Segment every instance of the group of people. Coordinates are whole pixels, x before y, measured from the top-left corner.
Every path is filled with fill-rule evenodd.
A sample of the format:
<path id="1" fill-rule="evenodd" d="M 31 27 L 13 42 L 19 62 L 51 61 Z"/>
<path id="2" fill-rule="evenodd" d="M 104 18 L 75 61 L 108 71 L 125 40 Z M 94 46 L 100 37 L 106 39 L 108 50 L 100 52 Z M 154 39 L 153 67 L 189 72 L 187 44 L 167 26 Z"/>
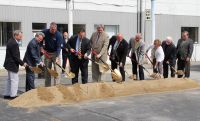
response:
<path id="1" fill-rule="evenodd" d="M 97 26 L 97 30 L 92 35 L 90 39 L 87 38 L 84 29 L 80 29 L 77 34 L 69 38 L 67 32 L 64 32 L 63 35 L 57 30 L 57 24 L 54 22 L 52 22 L 49 29 L 46 29 L 41 32 L 37 32 L 34 37 L 29 43 L 26 50 L 25 55 L 23 60 L 20 59 L 19 43 L 22 39 L 23 33 L 19 30 L 14 31 L 13 36 L 8 42 L 6 48 L 6 56 L 4 64 L 5 69 L 8 71 L 8 79 L 5 88 L 4 99 L 13 99 L 17 97 L 17 93 L 19 80 L 18 73 L 19 69 L 19 65 L 24 66 L 26 70 L 26 91 L 28 91 L 35 88 L 34 79 L 35 81 L 35 76 L 33 70 L 30 68 L 37 66 L 44 67 L 45 77 L 45 85 L 46 87 L 60 83 L 60 74 L 65 73 L 65 69 L 61 71 L 62 68 L 66 69 L 67 58 L 69 61 L 70 71 L 76 75 L 72 80 L 72 84 L 78 83 L 79 70 L 81 71 L 81 75 L 82 83 L 84 84 L 88 82 L 88 64 L 90 59 L 92 62 L 92 78 L 93 82 L 101 82 L 101 77 L 103 72 L 100 65 L 102 64 L 106 64 L 107 58 L 109 57 L 111 64 L 111 69 L 113 70 L 119 67 L 120 72 L 122 76 L 122 81 L 125 81 L 125 71 L 124 67 L 126 62 L 126 58 L 129 57 L 132 62 L 132 73 L 136 79 L 144 80 L 143 64 L 144 58 L 150 48 L 152 48 L 152 59 L 154 67 L 154 71 L 162 74 L 163 67 L 165 72 L 163 74 L 164 78 L 168 78 L 168 66 L 175 67 L 176 60 L 178 57 L 178 70 L 185 70 L 185 77 L 189 77 L 189 69 L 190 59 L 192 54 L 193 48 L 193 42 L 189 37 L 188 32 L 183 32 L 182 37 L 178 42 L 177 48 L 174 45 L 171 37 L 167 37 L 167 38 L 161 45 L 161 41 L 157 39 L 154 41 L 154 45 L 150 47 L 145 52 L 145 44 L 142 40 L 142 35 L 139 33 L 134 37 L 130 39 L 129 43 L 125 40 L 122 34 L 120 33 L 110 38 L 104 30 L 104 26 L 100 24 Z M 51 76 L 48 70 L 52 68 L 52 64 L 54 69 L 59 75 L 55 78 L 53 82 L 51 80 Z M 61 64 L 60 55 L 62 49 L 62 66 L 60 69 L 60 62 Z M 175 76 L 173 68 L 171 69 L 172 73 L 171 76 L 174 77 Z M 111 46 L 110 54 L 107 52 Z M 44 59 L 40 59 L 42 55 L 44 55 Z M 137 69 L 138 71 L 139 75 L 137 75 Z M 181 75 L 177 76 L 181 78 Z"/>

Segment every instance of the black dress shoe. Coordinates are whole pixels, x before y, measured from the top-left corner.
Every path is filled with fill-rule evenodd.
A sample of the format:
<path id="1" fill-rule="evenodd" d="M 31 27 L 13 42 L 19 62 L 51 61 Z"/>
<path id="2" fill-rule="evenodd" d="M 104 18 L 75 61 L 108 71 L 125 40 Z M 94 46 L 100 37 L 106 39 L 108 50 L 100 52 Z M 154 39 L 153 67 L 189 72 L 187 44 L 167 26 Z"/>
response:
<path id="1" fill-rule="evenodd" d="M 8 98 L 11 100 L 17 98 L 19 96 L 15 96 L 13 97 Z"/>
<path id="2" fill-rule="evenodd" d="M 10 99 L 10 96 L 4 96 L 4 99 Z"/>

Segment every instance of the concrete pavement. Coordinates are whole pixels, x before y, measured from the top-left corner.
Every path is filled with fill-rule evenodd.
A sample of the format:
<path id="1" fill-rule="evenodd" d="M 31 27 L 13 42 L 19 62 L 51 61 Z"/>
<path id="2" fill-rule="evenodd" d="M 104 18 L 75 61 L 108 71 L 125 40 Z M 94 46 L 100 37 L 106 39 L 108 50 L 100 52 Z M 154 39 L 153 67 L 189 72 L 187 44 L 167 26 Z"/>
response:
<path id="1" fill-rule="evenodd" d="M 0 98 L 0 121 L 53 121 L 196 121 L 200 120 L 200 89 L 193 90 L 188 90 L 182 91 L 153 94 L 123 97 L 111 98 L 102 100 L 98 100 L 87 102 L 83 102 L 78 104 L 68 105 L 59 105 L 44 107 L 29 109 L 25 109 L 9 107 L 6 100 Z M 200 82 L 200 63 L 193 63 L 192 67 L 191 78 L 196 80 Z M 5 72 L 0 72 L 0 93 L 3 94 L 4 84 L 7 76 Z M 23 71 L 20 74 L 20 82 L 19 91 L 24 92 L 25 78 Z M 36 86 L 42 86 L 44 83 L 44 79 L 36 79 Z M 103 77 L 103 80 L 107 80 L 111 81 L 110 73 L 106 73 Z M 62 83 L 65 84 L 69 84 L 72 82 L 69 80 L 64 80 L 63 78 Z M 131 65 L 127 65 L 126 70 L 131 74 Z M 88 72 L 90 73 L 89 77 L 91 80 L 91 71 Z"/>

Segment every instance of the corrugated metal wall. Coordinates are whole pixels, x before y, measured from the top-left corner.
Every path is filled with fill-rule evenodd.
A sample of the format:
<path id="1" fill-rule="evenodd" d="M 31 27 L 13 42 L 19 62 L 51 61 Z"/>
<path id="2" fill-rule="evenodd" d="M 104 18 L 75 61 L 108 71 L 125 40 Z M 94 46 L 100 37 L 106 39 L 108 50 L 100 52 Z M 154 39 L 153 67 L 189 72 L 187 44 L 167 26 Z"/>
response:
<path id="1" fill-rule="evenodd" d="M 63 23 L 67 24 L 68 22 L 67 15 L 67 11 L 62 9 L 39 8 L 33 7 L 28 7 L 8 6 L 0 6 L 0 21 L 3 22 L 21 22 L 21 28 L 23 32 L 24 36 L 23 41 L 23 47 L 19 49 L 21 49 L 21 56 L 23 57 L 26 47 L 26 46 L 33 36 L 32 31 L 32 23 L 47 23 L 47 28 L 51 22 L 54 21 L 58 23 Z M 129 38 L 133 36 L 136 32 L 136 14 L 130 13 L 111 12 L 89 11 L 75 10 L 74 13 L 74 24 L 86 24 L 86 31 L 88 39 L 94 31 L 94 25 L 96 24 L 115 25 L 119 25 L 119 28 L 120 32 L 124 34 L 125 39 L 129 40 Z M 0 47 L 1 49 L 0 55 L 4 55 L 0 60 L 0 67 L 1 69 L 4 61 L 5 53 L 5 47 Z"/>
<path id="2" fill-rule="evenodd" d="M 47 27 L 49 26 L 50 22 L 54 21 L 58 23 L 68 23 L 67 14 L 66 10 L 60 9 L 44 8 L 28 7 L 6 6 L 0 6 L 0 21 L 7 22 L 21 22 L 21 26 L 24 36 L 23 48 L 21 48 L 22 54 L 21 54 L 22 58 L 27 44 L 31 39 L 33 37 L 32 32 L 32 23 L 47 23 Z M 136 14 L 132 13 L 116 12 L 91 11 L 75 10 L 74 13 L 74 24 L 86 24 L 86 31 L 88 39 L 94 30 L 94 25 L 96 24 L 115 25 L 119 25 L 120 32 L 124 34 L 125 39 L 128 40 L 136 34 Z M 181 30 L 181 26 L 196 27 L 200 27 L 200 17 L 194 16 L 188 16 L 168 15 L 156 15 L 156 38 L 163 40 L 168 36 L 172 36 L 176 42 L 180 38 Z M 145 34 L 147 46 L 152 42 L 151 37 L 151 21 L 146 21 L 146 29 Z M 5 51 L 5 47 L 0 47 L 0 56 L 2 57 L 0 60 L 0 67 L 1 69 L 4 61 Z M 200 53 L 197 53 L 197 50 L 200 50 L 200 47 L 197 43 L 194 51 L 195 55 L 192 60 L 200 60 Z M 144 23 L 143 26 L 144 28 Z"/>

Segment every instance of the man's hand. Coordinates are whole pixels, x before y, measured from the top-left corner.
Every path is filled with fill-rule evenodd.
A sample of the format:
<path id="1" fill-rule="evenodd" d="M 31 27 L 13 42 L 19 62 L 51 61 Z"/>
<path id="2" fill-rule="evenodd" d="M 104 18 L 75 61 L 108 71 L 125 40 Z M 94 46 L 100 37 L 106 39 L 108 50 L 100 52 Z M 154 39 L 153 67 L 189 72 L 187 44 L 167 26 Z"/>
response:
<path id="1" fill-rule="evenodd" d="M 169 64 L 169 61 L 166 61 L 166 64 Z"/>
<path id="2" fill-rule="evenodd" d="M 88 59 L 88 57 L 86 53 L 84 56 L 84 59 Z"/>
<path id="3" fill-rule="evenodd" d="M 75 51 L 72 47 L 70 50 L 71 53 L 75 53 Z"/>
<path id="4" fill-rule="evenodd" d="M 26 67 L 29 65 L 26 63 L 24 63 L 23 66 Z"/>
<path id="5" fill-rule="evenodd" d="M 123 63 L 120 63 L 119 66 L 122 67 L 123 67 Z"/>
<path id="6" fill-rule="evenodd" d="M 95 57 L 98 59 L 102 56 L 99 54 Z"/>
<path id="7" fill-rule="evenodd" d="M 191 60 L 190 59 L 188 56 L 186 59 L 187 62 Z"/>
<path id="8" fill-rule="evenodd" d="M 45 53 L 45 49 L 44 51 L 43 47 L 40 48 L 41 52 L 41 53 Z"/>
<path id="9" fill-rule="evenodd" d="M 44 67 L 45 66 L 43 62 L 42 61 L 38 64 L 42 67 Z"/>
<path id="10" fill-rule="evenodd" d="M 56 59 L 55 63 L 59 64 L 60 60 L 57 56 Z"/>

